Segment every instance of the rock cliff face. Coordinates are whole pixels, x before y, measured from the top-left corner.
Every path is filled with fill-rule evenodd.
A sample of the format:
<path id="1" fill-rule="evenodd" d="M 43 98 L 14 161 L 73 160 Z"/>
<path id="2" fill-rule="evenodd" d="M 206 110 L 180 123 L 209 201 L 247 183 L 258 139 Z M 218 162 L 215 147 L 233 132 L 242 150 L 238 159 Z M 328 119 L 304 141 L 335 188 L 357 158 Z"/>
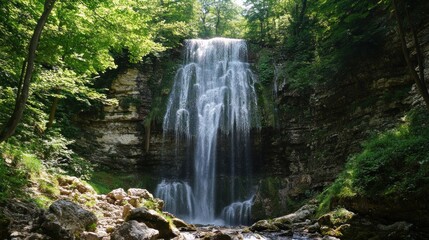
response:
<path id="1" fill-rule="evenodd" d="M 99 165 L 111 168 L 132 171 L 138 170 L 144 174 L 148 174 L 156 177 L 161 175 L 166 176 L 170 173 L 174 175 L 177 174 L 177 169 L 183 160 L 175 159 L 174 139 L 168 137 L 163 144 L 162 126 L 162 116 L 157 116 L 157 121 L 152 121 L 149 134 L 145 121 L 149 118 L 155 101 L 160 101 L 161 95 L 168 95 L 168 87 L 162 88 L 163 81 L 172 82 L 172 73 L 178 65 L 175 61 L 178 57 L 173 54 L 172 59 L 167 59 L 167 64 L 151 63 L 145 63 L 128 68 L 117 75 L 113 80 L 109 88 L 108 98 L 117 102 L 110 105 L 104 105 L 100 113 L 95 116 L 79 116 L 78 124 L 83 133 L 83 137 L 77 140 L 76 144 L 81 153 Z M 145 145 L 148 140 L 150 145 Z"/>
<path id="2" fill-rule="evenodd" d="M 334 81 L 336 85 L 322 84 L 305 91 L 298 91 L 290 90 L 287 86 L 279 91 L 280 123 L 279 129 L 262 129 L 261 143 L 257 146 L 259 153 L 258 169 L 263 169 L 261 179 L 252 214 L 255 220 L 279 216 L 283 213 L 293 210 L 293 203 L 310 196 L 313 192 L 321 190 L 335 179 L 346 163 L 348 156 L 360 150 L 360 143 L 371 135 L 383 130 L 392 128 L 400 121 L 403 114 L 414 106 L 423 103 L 407 70 L 399 44 L 396 39 L 387 44 L 381 54 L 360 61 L 355 65 L 351 67 Z M 425 26 L 419 33 L 425 56 L 427 70 L 429 57 L 429 26 Z M 426 72 L 426 80 L 429 76 L 429 72 Z"/>
<path id="3" fill-rule="evenodd" d="M 151 105 L 151 93 L 147 85 L 148 79 L 146 75 L 140 73 L 138 69 L 132 68 L 120 74 L 114 79 L 110 88 L 109 98 L 118 100 L 119 103 L 103 106 L 102 117 L 95 119 L 85 119 L 81 124 L 86 137 L 77 142 L 88 151 L 88 155 L 94 162 L 118 168 L 126 167 L 131 168 L 135 167 L 141 159 L 144 152 L 144 140 L 143 121 L 145 117 L 149 113 Z"/>

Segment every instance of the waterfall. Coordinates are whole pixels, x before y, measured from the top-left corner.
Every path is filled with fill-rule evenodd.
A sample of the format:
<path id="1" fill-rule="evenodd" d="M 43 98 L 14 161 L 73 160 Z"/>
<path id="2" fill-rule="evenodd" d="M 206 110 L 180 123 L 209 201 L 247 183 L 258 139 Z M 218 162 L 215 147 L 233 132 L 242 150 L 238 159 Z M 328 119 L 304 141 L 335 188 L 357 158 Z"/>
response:
<path id="1" fill-rule="evenodd" d="M 253 203 L 253 196 L 252 198 L 242 202 L 235 202 L 224 208 L 221 215 L 222 217 L 228 225 L 248 224 L 251 212 L 251 207 Z"/>
<path id="2" fill-rule="evenodd" d="M 244 195 L 238 190 L 250 192 L 251 188 L 235 182 L 237 177 L 248 184 L 251 176 L 251 159 L 249 155 L 250 135 L 251 128 L 257 124 L 256 110 L 257 106 L 254 85 L 255 79 L 249 67 L 247 60 L 247 46 L 244 40 L 237 39 L 216 38 L 207 40 L 196 39 L 186 41 L 186 48 L 184 64 L 176 73 L 173 87 L 171 91 L 163 124 L 164 133 L 174 132 L 177 144 L 183 141 L 193 144 L 193 168 L 190 182 L 191 186 L 182 182 L 164 181 L 158 186 L 156 195 L 166 201 L 166 210 L 176 214 L 184 214 L 183 208 L 188 209 L 185 218 L 197 223 L 213 223 L 221 214 L 216 206 L 226 201 L 230 203 L 239 202 Z M 219 152 L 223 153 L 230 163 L 222 171 L 230 182 L 218 186 L 220 171 Z M 228 222 L 239 223 L 245 222 L 244 217 L 237 214 L 228 214 Z M 229 199 L 219 195 L 228 192 Z M 239 220 L 230 220 L 232 215 Z M 220 150 L 220 141 L 224 146 Z"/>

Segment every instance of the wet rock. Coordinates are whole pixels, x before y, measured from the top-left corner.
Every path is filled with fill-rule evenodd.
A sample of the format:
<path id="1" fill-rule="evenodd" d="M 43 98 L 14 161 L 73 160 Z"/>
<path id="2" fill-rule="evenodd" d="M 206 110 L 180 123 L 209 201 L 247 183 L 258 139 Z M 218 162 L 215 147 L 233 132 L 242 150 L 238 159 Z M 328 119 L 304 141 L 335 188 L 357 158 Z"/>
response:
<path id="1" fill-rule="evenodd" d="M 343 208 L 341 208 L 326 214 L 322 216 L 318 219 L 318 223 L 320 226 L 320 230 L 323 235 L 327 235 L 335 237 L 341 237 L 345 234 L 348 234 L 348 230 L 350 227 L 350 223 L 356 215 L 354 213 Z"/>
<path id="2" fill-rule="evenodd" d="M 317 207 L 316 205 L 305 205 L 295 212 L 281 217 L 276 218 L 273 220 L 275 225 L 279 226 L 290 225 L 296 223 L 302 222 L 309 218 L 314 214 Z"/>
<path id="3" fill-rule="evenodd" d="M 111 240 L 154 240 L 158 238 L 159 234 L 158 230 L 153 229 L 148 227 L 148 226 L 143 223 L 140 223 L 134 220 L 133 220 L 126 222 L 121 225 L 115 230 L 111 236 Z"/>
<path id="4" fill-rule="evenodd" d="M 51 205 L 47 213 L 44 217 L 44 220 L 42 224 L 42 228 L 44 229 L 45 233 L 53 238 L 70 239 L 74 239 L 74 236 L 79 234 L 88 229 L 95 228 L 97 222 L 97 218 L 93 213 L 88 211 L 84 209 L 78 205 L 70 201 L 66 200 L 58 200 Z"/>
<path id="5" fill-rule="evenodd" d="M 218 232 L 206 234 L 202 239 L 207 240 L 232 240 L 233 238 L 227 234 L 223 233 L 220 231 L 218 231 Z"/>
<path id="6" fill-rule="evenodd" d="M 320 226 L 334 227 L 332 226 L 334 226 L 332 221 L 331 218 L 331 214 L 326 214 L 319 217 L 318 222 Z"/>
<path id="7" fill-rule="evenodd" d="M 309 233 L 315 233 L 319 231 L 320 227 L 319 223 L 317 222 L 313 224 L 308 226 L 306 229 Z"/>
<path id="8" fill-rule="evenodd" d="M 279 231 L 279 228 L 275 225 L 274 225 L 272 221 L 265 220 L 261 220 L 253 224 L 250 228 L 251 231 Z"/>
<path id="9" fill-rule="evenodd" d="M 186 223 L 186 222 L 181 219 L 174 217 L 173 219 L 172 217 L 172 222 L 179 230 L 184 231 L 196 231 L 196 227 L 194 225 Z"/>
<path id="10" fill-rule="evenodd" d="M 141 208 L 136 208 L 131 210 L 131 211 L 125 220 L 128 221 L 135 220 L 139 222 L 144 222 L 148 227 L 156 229 L 159 231 L 159 237 L 169 239 L 179 235 L 181 233 L 177 229 L 172 227 L 166 218 L 165 218 L 160 214 L 154 210 L 143 207 L 139 207 Z"/>
<path id="11" fill-rule="evenodd" d="M 325 236 L 321 239 L 324 240 L 340 240 L 340 239 L 335 237 L 329 236 Z"/>

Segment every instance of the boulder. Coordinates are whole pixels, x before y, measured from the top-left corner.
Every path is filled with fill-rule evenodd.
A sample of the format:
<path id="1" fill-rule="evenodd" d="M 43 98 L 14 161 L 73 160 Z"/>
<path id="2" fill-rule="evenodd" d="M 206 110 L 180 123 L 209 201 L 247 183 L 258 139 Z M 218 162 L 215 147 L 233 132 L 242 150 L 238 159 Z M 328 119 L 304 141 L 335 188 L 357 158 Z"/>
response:
<path id="1" fill-rule="evenodd" d="M 129 188 L 127 192 L 129 196 L 135 196 L 140 197 L 146 199 L 152 199 L 154 198 L 152 194 L 147 190 L 146 189 L 134 188 Z"/>
<path id="2" fill-rule="evenodd" d="M 58 200 L 50 206 L 48 211 L 45 215 L 43 220 L 42 227 L 47 235 L 55 239 L 74 239 L 76 235 L 81 234 L 83 231 L 88 230 L 95 228 L 97 222 L 97 218 L 93 213 L 86 210 L 81 207 L 73 202 L 66 200 Z"/>
<path id="3" fill-rule="evenodd" d="M 279 228 L 270 221 L 266 220 L 261 220 L 253 224 L 250 228 L 251 231 L 279 231 Z"/>
<path id="4" fill-rule="evenodd" d="M 348 211 L 349 210 L 342 208 L 340 208 L 321 216 L 318 220 L 318 224 L 320 225 L 320 231 L 323 235 L 327 235 L 335 237 L 340 237 L 344 236 L 345 233 L 349 232 L 351 222 L 356 215 L 352 212 Z"/>
<path id="5" fill-rule="evenodd" d="M 159 213 L 154 210 L 143 207 L 132 209 L 128 215 L 125 220 L 128 221 L 135 220 L 139 222 L 144 222 L 148 227 L 156 229 L 159 231 L 159 237 L 162 238 L 169 239 L 178 236 L 180 233 L 176 228 L 171 226 L 168 220 Z"/>
<path id="6" fill-rule="evenodd" d="M 181 219 L 174 217 L 173 219 L 172 217 L 172 222 L 179 230 L 184 231 L 195 231 L 197 230 L 195 226 L 191 224 L 186 223 L 186 222 Z"/>
<path id="7" fill-rule="evenodd" d="M 275 225 L 280 227 L 281 229 L 281 226 L 290 225 L 296 223 L 303 222 L 314 214 L 318 206 L 314 205 L 305 205 L 299 209 L 295 212 L 281 217 L 275 218 L 273 221 Z"/>
<path id="8" fill-rule="evenodd" d="M 127 193 L 125 192 L 123 188 L 117 188 L 119 189 L 115 189 L 111 191 L 111 192 L 107 194 L 107 198 L 108 197 L 116 201 L 120 201 L 127 197 Z"/>
<path id="9" fill-rule="evenodd" d="M 154 240 L 158 238 L 159 234 L 158 230 L 153 229 L 148 227 L 148 226 L 143 223 L 140 223 L 134 220 L 133 220 L 126 222 L 121 225 L 113 232 L 111 236 L 111 240 Z"/>
<path id="10" fill-rule="evenodd" d="M 4 207 L 0 207 L 0 239 L 11 239 L 9 238 L 25 239 L 29 238 L 32 234 L 32 230 L 40 227 L 39 221 L 42 217 L 44 213 L 36 204 L 29 202 L 23 202 L 16 199 L 10 199 Z"/>
<path id="11" fill-rule="evenodd" d="M 295 228 L 302 228 L 306 226 L 311 224 L 311 221 L 307 220 L 316 212 L 317 206 L 313 204 L 309 204 L 302 207 L 295 212 L 281 217 L 276 218 L 272 220 L 261 220 L 252 225 L 250 228 L 251 231 L 270 231 L 289 230 Z"/>

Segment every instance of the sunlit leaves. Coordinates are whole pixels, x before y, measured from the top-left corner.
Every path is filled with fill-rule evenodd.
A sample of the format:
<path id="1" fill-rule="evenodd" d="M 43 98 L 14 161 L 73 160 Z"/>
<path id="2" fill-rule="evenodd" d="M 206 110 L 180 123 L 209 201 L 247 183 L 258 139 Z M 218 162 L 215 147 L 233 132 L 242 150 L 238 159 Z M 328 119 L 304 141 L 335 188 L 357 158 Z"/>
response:
<path id="1" fill-rule="evenodd" d="M 211 37 L 218 36 L 229 37 L 242 38 L 244 35 L 244 31 L 246 28 L 244 18 L 242 15 L 243 10 L 242 7 L 236 4 L 231 0 L 199 0 L 199 35 L 202 37 Z"/>
<path id="2" fill-rule="evenodd" d="M 160 52 L 170 47 L 176 46 L 195 32 L 193 26 L 194 0 L 177 1 L 173 0 L 156 1 L 150 0 L 69 0 L 57 2 L 43 30 L 41 40 L 37 50 L 36 65 L 30 89 L 31 93 L 26 113 L 39 111 L 41 114 L 32 115 L 28 118 L 38 121 L 46 118 L 46 114 L 53 104 L 54 99 L 64 99 L 60 102 L 78 101 L 77 106 L 88 106 L 98 102 L 108 103 L 104 94 L 93 87 L 94 78 L 100 73 L 116 67 L 112 53 L 126 52 L 129 60 L 134 63 L 141 61 L 143 56 Z M 34 28 L 35 24 L 43 9 L 44 0 L 16 0 L 12 1 L 0 0 L 0 86 L 4 89 L 10 90 L 1 103 L 11 103 L 17 88 L 22 65 L 25 59 L 28 47 L 28 43 Z M 9 108 L 2 107 L 1 114 L 5 116 L 10 112 Z"/>

